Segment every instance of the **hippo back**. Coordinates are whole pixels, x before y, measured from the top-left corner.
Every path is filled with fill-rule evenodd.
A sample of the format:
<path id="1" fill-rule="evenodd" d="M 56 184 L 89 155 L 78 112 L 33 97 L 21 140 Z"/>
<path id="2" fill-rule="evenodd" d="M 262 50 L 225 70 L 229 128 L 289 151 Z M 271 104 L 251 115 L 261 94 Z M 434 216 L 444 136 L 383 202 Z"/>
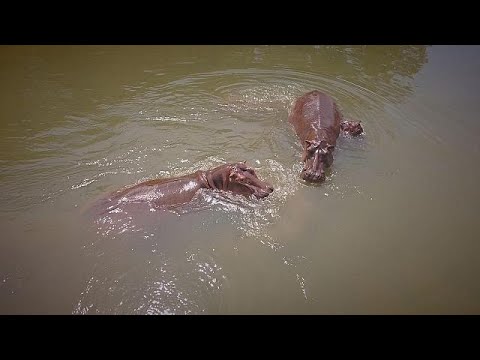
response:
<path id="1" fill-rule="evenodd" d="M 297 134 L 302 141 L 307 140 L 323 139 L 334 145 L 340 131 L 340 124 L 342 117 L 333 98 L 319 91 L 315 90 L 302 96 L 295 101 L 289 116 L 289 121 L 294 127 Z"/>

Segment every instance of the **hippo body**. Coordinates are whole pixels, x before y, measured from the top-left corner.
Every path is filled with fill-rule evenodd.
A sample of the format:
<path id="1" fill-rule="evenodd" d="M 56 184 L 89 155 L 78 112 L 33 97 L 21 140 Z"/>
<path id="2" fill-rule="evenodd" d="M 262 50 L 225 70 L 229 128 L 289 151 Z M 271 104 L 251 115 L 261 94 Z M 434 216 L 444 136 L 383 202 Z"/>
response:
<path id="1" fill-rule="evenodd" d="M 304 162 L 304 167 L 300 176 L 305 180 L 311 182 L 321 182 L 325 180 L 325 169 L 330 167 L 333 162 L 333 152 L 335 148 L 337 139 L 341 130 L 353 136 L 361 134 L 363 130 L 359 122 L 349 121 L 344 121 L 341 113 L 332 97 L 317 90 L 305 94 L 296 100 L 290 112 L 288 120 L 293 126 L 297 135 L 302 143 L 303 151 L 302 161 Z"/>
<path id="2" fill-rule="evenodd" d="M 340 132 L 340 125 L 342 118 L 335 102 L 330 96 L 315 90 L 308 93 L 299 98 L 295 102 L 289 117 L 289 122 L 294 126 L 296 133 L 301 140 L 302 144 L 306 141 L 325 141 L 334 147 Z"/>
<path id="3" fill-rule="evenodd" d="M 160 208 L 164 207 L 166 208 L 190 202 L 198 190 L 202 189 L 207 189 L 227 191 L 237 194 L 247 196 L 253 195 L 257 198 L 263 198 L 269 195 L 273 191 L 273 187 L 270 184 L 259 179 L 253 169 L 249 167 L 244 163 L 232 163 L 222 165 L 210 170 L 200 170 L 188 175 L 173 178 L 149 180 L 122 190 L 118 190 L 103 198 L 95 204 L 96 212 L 101 213 L 114 210 L 123 204 L 142 203 L 148 203 L 151 207 Z"/>

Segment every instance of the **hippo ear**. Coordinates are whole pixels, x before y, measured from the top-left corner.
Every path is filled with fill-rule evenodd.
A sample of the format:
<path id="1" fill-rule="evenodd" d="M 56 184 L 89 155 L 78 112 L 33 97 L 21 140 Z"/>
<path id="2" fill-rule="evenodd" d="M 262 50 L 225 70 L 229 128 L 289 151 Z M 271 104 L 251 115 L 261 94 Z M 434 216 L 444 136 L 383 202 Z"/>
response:
<path id="1" fill-rule="evenodd" d="M 307 150 L 311 150 L 314 146 L 315 148 L 316 143 L 315 141 L 309 140 L 305 140 L 305 145 L 306 143 L 305 149 Z"/>

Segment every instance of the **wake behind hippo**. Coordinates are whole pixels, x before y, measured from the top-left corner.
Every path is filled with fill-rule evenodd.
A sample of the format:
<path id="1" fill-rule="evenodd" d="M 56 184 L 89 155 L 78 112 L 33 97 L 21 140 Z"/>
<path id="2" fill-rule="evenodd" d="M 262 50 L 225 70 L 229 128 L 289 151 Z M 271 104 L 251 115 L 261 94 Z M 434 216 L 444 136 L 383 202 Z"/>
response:
<path id="1" fill-rule="evenodd" d="M 289 121 L 294 127 L 296 133 L 301 141 L 303 149 L 302 161 L 304 166 L 300 176 L 305 180 L 309 182 L 323 182 L 325 179 L 325 169 L 329 168 L 333 162 L 333 152 L 335 148 L 337 139 L 341 130 L 353 136 L 360 135 L 363 131 L 360 122 L 349 121 L 345 121 L 335 102 L 332 97 L 317 90 L 305 94 L 296 100 L 289 115 Z"/>
<path id="2" fill-rule="evenodd" d="M 248 197 L 252 195 L 257 198 L 263 198 L 269 195 L 273 191 L 273 187 L 268 183 L 259 179 L 253 169 L 247 166 L 245 162 L 231 163 L 222 165 L 210 170 L 200 170 L 188 175 L 172 178 L 149 180 L 133 186 L 113 192 L 96 203 L 95 207 L 97 212 L 104 213 L 108 211 L 113 211 L 124 203 L 147 203 L 154 208 L 170 207 L 183 204 L 190 202 L 198 190 L 203 189 L 221 190 Z"/>

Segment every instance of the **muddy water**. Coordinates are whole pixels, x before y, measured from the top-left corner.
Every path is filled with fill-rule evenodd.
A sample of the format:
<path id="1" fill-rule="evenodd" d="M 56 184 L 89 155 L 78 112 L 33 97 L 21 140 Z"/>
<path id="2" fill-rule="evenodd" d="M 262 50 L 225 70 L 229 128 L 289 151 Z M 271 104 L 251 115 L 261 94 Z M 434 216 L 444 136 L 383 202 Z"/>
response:
<path id="1" fill-rule="evenodd" d="M 423 314 L 480 313 L 478 203 L 480 139 L 479 104 L 480 47 L 430 46 L 52 46 L 0 47 L 0 231 L 0 314 Z M 179 175 L 243 159 L 276 188 L 274 194 L 263 200 L 246 199 L 214 192 L 200 191 L 191 205 L 169 211 L 128 211 L 91 218 L 81 215 L 93 200 L 107 191 L 149 179 Z M 345 115 L 362 121 L 366 135 L 358 139 L 338 138 L 334 164 L 323 186 L 308 186 L 299 179 L 301 147 L 286 118 L 293 99 L 315 88 L 333 95 Z"/>

